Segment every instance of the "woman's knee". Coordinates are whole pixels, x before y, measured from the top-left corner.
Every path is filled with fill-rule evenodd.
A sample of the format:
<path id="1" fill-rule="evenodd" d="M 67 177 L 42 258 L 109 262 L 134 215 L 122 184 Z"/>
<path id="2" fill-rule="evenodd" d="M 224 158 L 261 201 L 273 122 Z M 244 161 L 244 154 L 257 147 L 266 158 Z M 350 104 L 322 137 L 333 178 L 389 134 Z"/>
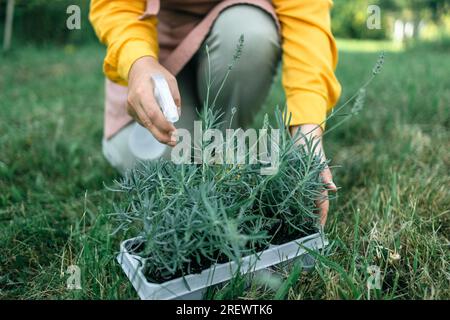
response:
<path id="1" fill-rule="evenodd" d="M 215 63 L 220 65 L 226 68 L 233 58 L 240 36 L 243 35 L 244 41 L 242 51 L 238 62 L 240 70 L 271 70 L 275 68 L 278 63 L 280 55 L 280 42 L 278 29 L 273 17 L 263 10 L 257 7 L 250 5 L 235 5 L 223 11 L 217 19 L 206 42 L 210 49 L 211 60 Z"/>
<path id="2" fill-rule="evenodd" d="M 121 173 L 124 174 L 128 170 L 134 168 L 137 163 L 137 159 L 132 153 L 129 147 L 128 141 L 133 125 L 128 125 L 120 130 L 116 135 L 109 139 L 103 139 L 102 144 L 102 148 L 103 154 L 107 161 L 115 168 Z"/>
<path id="3" fill-rule="evenodd" d="M 197 84 L 198 94 L 202 102 L 206 101 L 211 93 L 217 106 L 223 109 L 224 114 L 222 119 L 226 124 L 233 120 L 233 127 L 237 126 L 246 127 L 252 122 L 255 115 L 260 109 L 269 90 L 276 72 L 280 56 L 280 49 L 278 29 L 275 22 L 271 16 L 261 9 L 250 5 L 236 5 L 223 11 L 219 16 L 206 40 L 209 50 L 208 56 L 203 49 L 198 55 Z M 245 36 L 240 58 L 235 63 L 233 71 L 228 76 L 226 83 L 222 86 L 221 82 L 227 72 L 232 61 L 241 35 Z M 233 115 L 233 107 L 237 108 L 237 114 Z M 212 79 L 209 79 L 209 67 L 211 72 Z"/>

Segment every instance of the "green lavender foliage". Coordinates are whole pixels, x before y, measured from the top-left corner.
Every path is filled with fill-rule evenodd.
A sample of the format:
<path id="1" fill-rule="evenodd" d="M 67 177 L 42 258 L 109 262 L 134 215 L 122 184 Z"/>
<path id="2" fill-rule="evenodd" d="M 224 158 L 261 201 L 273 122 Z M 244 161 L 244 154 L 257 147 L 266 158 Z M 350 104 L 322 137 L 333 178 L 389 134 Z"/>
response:
<path id="1" fill-rule="evenodd" d="M 141 236 L 145 241 L 145 247 L 139 254 L 146 258 L 146 268 L 149 278 L 155 277 L 155 281 L 196 272 L 216 262 L 232 260 L 238 262 L 243 255 L 255 253 L 268 245 L 275 236 L 289 236 L 281 233 L 291 229 L 290 234 L 297 238 L 306 233 L 310 233 L 317 219 L 314 209 L 314 203 L 323 187 L 319 175 L 324 165 L 316 157 L 302 151 L 290 140 L 288 131 L 284 128 L 280 148 L 280 165 L 277 174 L 264 176 L 260 174 L 261 164 L 226 164 L 222 165 L 200 164 L 175 164 L 171 161 L 162 159 L 143 163 L 137 168 L 128 172 L 121 181 L 116 183 L 114 190 L 125 194 L 126 205 L 119 208 L 112 215 L 119 223 L 118 230 L 132 229 L 132 233 Z"/>
<path id="2" fill-rule="evenodd" d="M 111 190 L 124 194 L 125 204 L 116 208 L 116 213 L 110 214 L 118 224 L 117 231 L 129 230 L 142 239 L 143 248 L 135 253 L 145 258 L 145 272 L 149 280 L 157 282 L 201 271 L 215 263 L 233 260 L 238 263 L 242 256 L 258 252 L 272 243 L 286 242 L 316 231 L 318 223 L 315 201 L 321 198 L 324 185 L 319 175 L 327 165 L 315 151 L 318 143 L 299 133 L 292 138 L 288 130 L 290 121 L 285 112 L 277 108 L 275 112 L 276 128 L 280 129 L 279 158 L 278 171 L 272 175 L 260 175 L 263 163 L 251 164 L 179 164 L 163 159 L 141 163 L 138 167 L 130 171 Z M 220 127 L 222 114 L 214 105 L 215 97 L 211 105 L 207 99 L 200 117 L 204 130 Z M 379 73 L 385 56 L 381 55 L 368 82 L 350 100 L 357 99 L 349 116 L 345 114 L 344 121 L 361 110 L 364 102 L 365 88 L 375 75 Z M 222 81 L 226 80 L 242 50 L 243 40 L 241 36 L 233 61 Z M 209 143 L 202 143 L 198 148 L 206 149 Z M 269 131 L 274 128 L 265 121 L 265 126 Z M 297 143 L 300 139 L 304 140 L 301 148 Z M 224 140 L 224 148 L 229 146 Z"/>

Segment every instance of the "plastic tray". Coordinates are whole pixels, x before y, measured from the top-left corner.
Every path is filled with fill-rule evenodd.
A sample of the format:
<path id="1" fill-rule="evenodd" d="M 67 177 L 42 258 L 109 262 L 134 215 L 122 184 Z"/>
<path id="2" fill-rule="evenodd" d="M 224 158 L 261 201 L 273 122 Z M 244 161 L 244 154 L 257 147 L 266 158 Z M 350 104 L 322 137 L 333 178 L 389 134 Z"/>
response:
<path id="1" fill-rule="evenodd" d="M 245 274 L 252 272 L 259 271 L 279 264 L 288 262 L 296 258 L 300 258 L 305 267 L 311 267 L 314 261 L 304 248 L 318 250 L 324 247 L 329 243 L 323 235 L 318 233 L 280 245 L 275 245 L 271 246 L 267 249 L 256 254 L 247 256 L 242 259 L 241 268 L 234 262 L 216 264 L 198 274 L 192 274 L 187 276 L 174 279 L 161 284 L 152 283 L 147 280 L 142 271 L 143 265 L 143 258 L 129 252 L 130 244 L 140 239 L 134 238 L 121 242 L 120 254 L 116 258 L 141 299 L 146 300 L 160 300 L 183 299 L 195 300 L 202 299 L 205 292 L 208 287 L 228 281 L 238 272 Z"/>

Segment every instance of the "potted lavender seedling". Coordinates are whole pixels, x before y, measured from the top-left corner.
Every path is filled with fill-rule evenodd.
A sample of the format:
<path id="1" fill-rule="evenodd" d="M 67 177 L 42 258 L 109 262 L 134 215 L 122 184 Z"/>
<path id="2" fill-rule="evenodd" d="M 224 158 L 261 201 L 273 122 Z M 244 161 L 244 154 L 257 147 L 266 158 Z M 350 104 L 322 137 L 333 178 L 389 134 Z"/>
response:
<path id="1" fill-rule="evenodd" d="M 237 274 L 249 274 L 303 256 L 310 250 L 319 250 L 328 243 L 319 230 L 315 204 L 325 187 L 319 175 L 327 164 L 322 162 L 314 151 L 315 143 L 298 133 L 292 138 L 289 133 L 289 117 L 278 109 L 275 113 L 276 125 L 272 126 L 265 121 L 264 128 L 266 133 L 277 132 L 278 138 L 277 144 L 271 144 L 270 153 L 278 155 L 277 168 L 270 174 L 260 174 L 267 164 L 261 160 L 251 163 L 216 163 L 210 161 L 212 141 L 201 144 L 202 162 L 175 162 L 163 159 L 144 162 L 129 172 L 111 189 L 122 194 L 121 201 L 112 217 L 118 226 L 116 231 L 125 231 L 135 237 L 122 242 L 118 260 L 141 299 L 186 299 L 201 298 L 208 287 L 230 280 Z M 206 106 L 200 116 L 205 130 L 219 127 L 221 115 L 214 106 Z M 358 112 L 362 105 L 367 82 L 359 93 L 350 99 L 357 99 L 350 115 Z M 215 150 L 231 150 L 237 153 L 240 146 L 223 141 Z M 260 143 L 260 136 L 255 144 L 248 143 L 244 158 L 248 158 L 255 145 Z M 379 73 L 384 58 L 382 54 L 372 75 Z M 299 139 L 306 139 L 301 148 L 297 143 Z M 334 112 L 341 110 L 348 102 Z"/>

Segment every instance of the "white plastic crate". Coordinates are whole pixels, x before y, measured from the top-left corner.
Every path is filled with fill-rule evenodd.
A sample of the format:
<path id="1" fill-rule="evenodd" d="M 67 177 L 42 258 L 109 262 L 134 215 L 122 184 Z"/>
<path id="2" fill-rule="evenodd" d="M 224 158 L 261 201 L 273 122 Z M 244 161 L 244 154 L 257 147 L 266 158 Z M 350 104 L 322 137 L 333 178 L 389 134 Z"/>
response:
<path id="1" fill-rule="evenodd" d="M 198 274 L 193 274 L 171 280 L 161 284 L 152 283 L 147 280 L 142 272 L 143 264 L 143 259 L 136 255 L 130 253 L 128 249 L 131 243 L 139 240 L 137 237 L 121 242 L 120 254 L 116 258 L 141 299 L 148 300 L 158 300 L 187 299 L 191 300 L 202 299 L 208 287 L 228 281 L 235 275 L 238 270 L 238 266 L 235 262 L 216 264 Z M 280 245 L 274 245 L 265 250 L 253 255 L 242 258 L 241 268 L 239 270 L 242 274 L 259 271 L 279 264 L 288 262 L 294 259 L 302 259 L 302 263 L 307 267 L 314 263 L 314 259 L 306 252 L 305 247 L 313 250 L 318 250 L 326 246 L 328 242 L 323 235 L 317 233 L 309 236 Z"/>

